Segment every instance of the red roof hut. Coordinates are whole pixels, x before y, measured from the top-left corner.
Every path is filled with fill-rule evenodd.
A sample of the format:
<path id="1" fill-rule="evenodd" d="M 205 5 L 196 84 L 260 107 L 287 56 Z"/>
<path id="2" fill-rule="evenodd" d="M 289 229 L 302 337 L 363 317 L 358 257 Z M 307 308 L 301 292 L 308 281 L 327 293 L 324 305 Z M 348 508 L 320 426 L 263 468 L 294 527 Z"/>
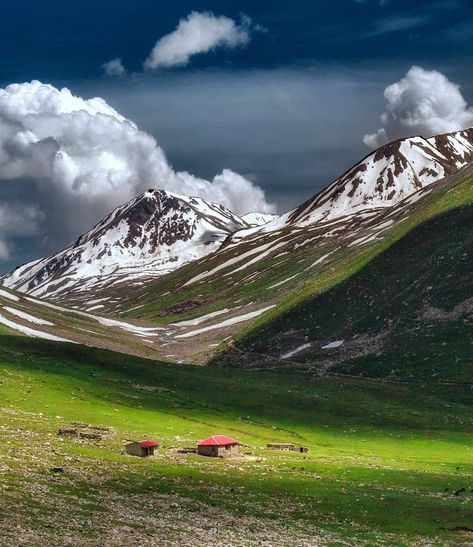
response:
<path id="1" fill-rule="evenodd" d="M 155 448 L 159 446 L 159 443 L 149 440 L 142 440 L 140 441 L 132 442 L 126 445 L 125 449 L 128 454 L 137 456 L 142 457 L 146 457 L 153 456 Z"/>
<path id="2" fill-rule="evenodd" d="M 230 437 L 223 435 L 214 435 L 203 440 L 198 443 L 198 454 L 211 457 L 226 457 L 236 455 L 238 454 L 239 441 Z"/>

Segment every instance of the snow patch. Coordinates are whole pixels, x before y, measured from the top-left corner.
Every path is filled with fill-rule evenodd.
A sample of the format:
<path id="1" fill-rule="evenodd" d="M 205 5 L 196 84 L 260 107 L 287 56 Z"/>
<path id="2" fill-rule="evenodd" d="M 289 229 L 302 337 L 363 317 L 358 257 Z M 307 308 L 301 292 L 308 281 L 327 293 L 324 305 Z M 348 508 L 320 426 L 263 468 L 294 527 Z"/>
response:
<path id="1" fill-rule="evenodd" d="M 165 331 L 166 329 L 162 327 L 141 327 L 127 323 L 94 315 L 92 314 L 77 310 L 72 313 L 92 319 L 105 326 L 112 327 L 117 327 L 138 335 L 157 335 L 158 333 L 152 334 L 156 331 Z M 33 303 L 42 305 L 61 312 L 70 313 L 72 310 L 43 301 L 34 299 L 26 296 L 25 299 Z"/>
<path id="2" fill-rule="evenodd" d="M 280 357 L 280 359 L 286 359 L 291 357 L 310 347 L 311 347 L 312 343 L 306 343 L 302 345 L 293 350 L 283 354 Z"/>
<path id="3" fill-rule="evenodd" d="M 6 291 L 2 289 L 0 289 L 0 296 L 11 300 L 17 302 L 19 301 L 19 297 Z"/>
<path id="4" fill-rule="evenodd" d="M 339 347 L 343 345 L 344 344 L 344 340 L 340 340 L 332 342 L 331 342 L 323 346 L 322 345 L 322 349 L 334 349 Z"/>
<path id="5" fill-rule="evenodd" d="M 275 242 L 280 240 L 282 238 L 278 238 L 280 239 L 254 248 L 242 254 L 238 254 L 238 255 L 228 260 L 212 269 L 208 271 L 203 272 L 197 275 L 186 282 L 183 286 L 186 286 L 206 278 L 216 273 L 246 259 L 247 258 L 265 250 L 271 247 Z M 235 273 L 238 269 L 228 274 Z M 250 263 L 246 264 L 249 265 Z"/>
<path id="6" fill-rule="evenodd" d="M 296 274 L 281 281 L 266 288 L 268 289 L 265 290 L 271 290 L 269 289 L 275 288 L 293 279 L 297 276 L 301 274 L 297 273 Z"/>
<path id="7" fill-rule="evenodd" d="M 212 330 L 218 329 L 252 319 L 275 307 L 275 305 L 271 305 L 266 307 L 259 310 L 231 318 L 224 321 L 220 323 L 185 333 L 186 334 L 176 335 L 175 338 L 185 338 L 192 337 L 205 332 Z"/>
<path id="8" fill-rule="evenodd" d="M 20 324 L 18 324 L 6 318 L 0 314 L 0 323 L 8 327 L 28 336 L 40 338 L 53 341 L 67 342 L 72 343 L 77 343 L 70 340 L 51 334 L 35 330 Z"/>
<path id="9" fill-rule="evenodd" d="M 28 321 L 32 323 L 49 326 L 54 326 L 54 324 L 46 320 L 41 319 L 31 315 L 25 312 L 6 306 L 4 306 L 4 309 L 10 313 Z"/>
<path id="10" fill-rule="evenodd" d="M 225 308 L 221 310 L 213 312 L 207 314 L 194 319 L 182 321 L 176 323 L 172 323 L 171 325 L 184 327 L 189 326 L 195 326 L 209 319 L 232 311 L 232 309 Z"/>
<path id="11" fill-rule="evenodd" d="M 307 268 L 306 269 L 305 271 L 323 262 L 332 254 L 337 250 L 338 250 L 338 248 L 320 257 Z"/>

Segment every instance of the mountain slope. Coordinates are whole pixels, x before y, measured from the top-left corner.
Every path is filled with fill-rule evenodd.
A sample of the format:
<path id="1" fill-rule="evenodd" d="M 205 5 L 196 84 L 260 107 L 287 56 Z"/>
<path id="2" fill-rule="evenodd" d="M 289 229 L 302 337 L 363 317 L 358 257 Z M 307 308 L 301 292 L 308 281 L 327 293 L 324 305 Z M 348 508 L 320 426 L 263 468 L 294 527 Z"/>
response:
<path id="1" fill-rule="evenodd" d="M 373 377 L 394 381 L 424 381 L 447 382 L 473 385 L 473 178 L 445 189 L 443 193 L 429 203 L 430 215 L 421 217 L 422 222 L 410 228 L 407 224 L 400 239 L 393 232 L 391 244 L 351 276 L 321 293 L 288 302 L 285 308 L 258 326 L 251 326 L 227 353 L 219 356 L 218 364 L 226 362 L 253 367 L 285 368 L 309 371 L 314 374 L 343 374 Z M 414 217 L 405 221 L 413 224 Z"/>
<path id="2" fill-rule="evenodd" d="M 38 296 L 59 297 L 76 293 L 90 293 L 110 284 L 159 276 L 216 250 L 227 236 L 236 230 L 249 226 L 246 222 L 223 207 L 199 198 L 182 196 L 161 190 L 149 190 L 130 202 L 117 208 L 92 229 L 80 238 L 70 247 L 52 256 L 21 266 L 3 278 L 3 285 Z"/>
<path id="3" fill-rule="evenodd" d="M 444 135 L 425 142 L 417 137 L 391 143 L 365 158 L 360 164 L 374 166 L 364 169 L 354 168 L 304 205 L 261 227 L 241 229 L 230 235 L 219 225 L 216 251 L 183 265 L 159 277 L 147 267 L 121 267 L 100 277 L 88 278 L 87 284 L 74 276 L 74 264 L 65 275 L 57 268 L 44 284 L 33 275 L 28 277 L 27 267 L 20 269 L 22 289 L 41 291 L 64 306 L 78 308 L 88 313 L 117 314 L 138 321 L 147 326 L 153 323 L 162 324 L 165 331 L 153 341 L 156 350 L 163 358 L 206 362 L 221 341 L 234 335 L 242 326 L 287 309 L 299 300 L 334 286 L 361 268 L 400 237 L 428 218 L 442 211 L 449 193 L 472 174 L 471 164 L 458 168 L 472 154 L 467 145 L 473 133 L 469 130 L 460 134 Z M 430 160 L 436 162 L 437 173 L 452 172 L 441 179 L 432 181 L 430 175 L 421 174 L 426 162 L 424 154 L 428 148 Z M 94 251 L 94 241 L 98 240 L 103 249 L 100 223 L 89 235 L 78 241 Z M 131 244 L 130 264 L 137 263 L 136 252 L 141 252 L 138 239 Z M 408 156 L 410 168 L 401 172 L 396 171 L 396 165 L 404 165 Z M 418 174 L 409 179 L 413 164 L 418 166 Z M 394 196 L 389 180 L 397 175 Z M 33 283 L 31 289 L 24 285 L 25 274 Z M 7 283 L 20 283 L 13 273 Z M 364 188 L 363 200 L 354 189 Z M 188 242 L 194 250 L 197 243 L 192 237 Z M 229 217 L 232 229 L 239 220 Z M 90 268 L 94 265 L 80 262 L 80 267 Z M 418 185 L 419 189 L 400 199 Z M 348 198 L 343 209 L 338 206 Z M 121 243 L 125 239 L 122 233 L 118 239 Z M 74 257 L 73 248 L 66 255 Z M 356 182 L 358 176 L 362 176 L 362 182 Z M 176 249 L 181 250 L 179 239 Z"/>
<path id="4" fill-rule="evenodd" d="M 165 347 L 165 342 L 172 331 L 154 325 L 124 321 L 101 316 L 74 309 L 68 309 L 15 291 L 0 288 L 0 333 L 51 341 L 57 343 L 70 343 L 76 345 L 83 345 L 152 358 L 168 353 Z"/>

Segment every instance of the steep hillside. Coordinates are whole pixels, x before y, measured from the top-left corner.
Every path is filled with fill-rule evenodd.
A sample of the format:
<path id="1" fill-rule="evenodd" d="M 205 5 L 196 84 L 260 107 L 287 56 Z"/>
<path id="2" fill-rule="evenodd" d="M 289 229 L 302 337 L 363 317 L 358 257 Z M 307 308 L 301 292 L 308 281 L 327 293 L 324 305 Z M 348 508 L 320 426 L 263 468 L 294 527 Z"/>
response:
<path id="1" fill-rule="evenodd" d="M 118 307 L 104 305 L 104 311 L 151 319 L 160 322 L 193 319 L 201 315 L 252 303 L 272 305 L 281 301 L 291 292 L 299 290 L 316 276 L 334 250 L 340 250 L 353 258 L 385 236 L 399 219 L 408 214 L 416 201 L 435 189 L 443 179 L 451 180 L 463 165 L 473 158 L 473 130 L 426 139 L 418 137 L 390 143 L 371 154 L 313 198 L 294 210 L 260 227 L 240 230 L 231 235 L 218 252 L 197 261 L 145 286 L 130 286 L 121 297 L 121 303 Z M 103 294 L 111 298 L 119 292 L 108 286 Z M 179 292 L 173 290 L 177 285 Z"/>
<path id="2" fill-rule="evenodd" d="M 440 135 L 427 139 L 419 136 L 396 140 L 384 145 L 364 158 L 325 188 L 296 208 L 264 225 L 263 232 L 270 232 L 286 226 L 296 226 L 303 227 L 352 215 L 358 212 L 393 206 L 417 191 L 456 172 L 473 160 L 473 128 L 467 130 Z M 253 229 L 238 232 L 231 238 L 236 241 L 258 231 Z"/>
<path id="3" fill-rule="evenodd" d="M 394 205 L 421 188 L 425 187 L 453 173 L 473 160 L 473 128 L 464 131 L 436 136 L 429 139 L 414 137 L 390 142 L 369 155 L 326 188 L 296 209 L 288 213 L 284 220 L 290 224 L 305 225 L 322 220 L 328 220 L 363 210 Z"/>
<path id="4" fill-rule="evenodd" d="M 239 229 L 251 226 L 222 206 L 198 198 L 182 196 L 161 190 L 149 190 L 130 202 L 117 208 L 70 247 L 50 257 L 21 266 L 2 279 L 5 286 L 37 296 L 45 296 L 70 303 L 72 298 L 82 297 L 82 303 L 87 307 L 87 299 L 93 300 L 104 287 L 131 283 L 142 284 L 145 280 L 162 275 L 216 250 L 228 235 Z"/>
<path id="5" fill-rule="evenodd" d="M 473 385 L 473 180 L 469 179 L 441 194 L 429 204 L 432 215 L 398 239 L 395 233 L 391 234 L 392 244 L 344 281 L 317 295 L 290 301 L 268 321 L 249 329 L 224 356 L 220 354 L 218 363 L 229 361 L 242 366 L 263 366 L 302 369 L 315 374 L 337 373 L 400 380 L 449 382 Z"/>

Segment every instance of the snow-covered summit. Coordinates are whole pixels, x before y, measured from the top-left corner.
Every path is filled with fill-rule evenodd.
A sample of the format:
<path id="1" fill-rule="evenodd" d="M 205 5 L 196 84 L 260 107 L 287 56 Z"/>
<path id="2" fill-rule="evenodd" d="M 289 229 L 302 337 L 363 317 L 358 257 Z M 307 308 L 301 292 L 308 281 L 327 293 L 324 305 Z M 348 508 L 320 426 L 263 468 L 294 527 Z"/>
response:
<path id="1" fill-rule="evenodd" d="M 363 210 L 393 206 L 416 191 L 452 173 L 473 160 L 473 129 L 441 135 L 430 138 L 416 137 L 401 139 L 386 144 L 367 156 L 324 189 L 298 207 L 264 226 L 265 232 L 289 225 L 298 225 L 302 226 L 350 215 Z"/>
<path id="2" fill-rule="evenodd" d="M 4 277 L 3 285 L 33 294 L 53 296 L 68 290 L 80 282 L 84 282 L 84 288 L 115 278 L 119 274 L 126 274 L 130 279 L 142 276 L 156 276 L 164 274 L 217 249 L 228 235 L 240 229 L 250 227 L 247 223 L 224 207 L 200 198 L 183 196 L 162 190 L 149 190 L 128 203 L 118 207 L 87 233 L 79 237 L 73 245 L 49 257 L 23 265 Z"/>

